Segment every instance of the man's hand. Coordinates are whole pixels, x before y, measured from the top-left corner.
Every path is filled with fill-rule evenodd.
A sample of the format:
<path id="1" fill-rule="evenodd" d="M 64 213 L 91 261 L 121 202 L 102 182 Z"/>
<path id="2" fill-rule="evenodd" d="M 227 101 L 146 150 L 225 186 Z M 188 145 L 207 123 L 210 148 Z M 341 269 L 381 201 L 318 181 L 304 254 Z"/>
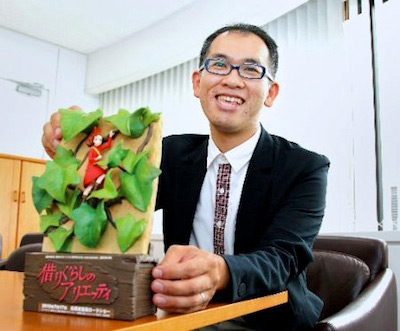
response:
<path id="1" fill-rule="evenodd" d="M 224 259 L 221 256 L 203 251 L 196 247 L 192 246 L 185 246 L 173 245 L 167 251 L 165 257 L 158 266 L 154 268 L 152 274 L 155 279 L 150 286 L 154 292 L 153 301 L 156 306 L 166 311 L 171 312 L 186 313 L 204 309 L 212 298 L 217 290 L 221 290 L 227 286 L 229 281 L 229 271 Z"/>
<path id="2" fill-rule="evenodd" d="M 56 112 L 51 115 L 50 121 L 45 124 L 43 128 L 42 144 L 48 155 L 53 158 L 55 154 L 57 145 L 59 144 L 62 138 L 62 135 L 60 126 L 61 116 L 59 112 Z M 77 106 L 72 106 L 68 109 L 81 109 Z"/>

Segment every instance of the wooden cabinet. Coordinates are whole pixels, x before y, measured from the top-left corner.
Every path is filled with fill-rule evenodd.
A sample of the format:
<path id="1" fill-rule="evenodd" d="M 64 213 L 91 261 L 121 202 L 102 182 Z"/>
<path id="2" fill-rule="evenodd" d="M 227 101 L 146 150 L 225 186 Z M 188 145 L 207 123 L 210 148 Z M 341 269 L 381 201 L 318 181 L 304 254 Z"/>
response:
<path id="1" fill-rule="evenodd" d="M 45 161 L 20 157 L 9 155 L 0 154 L 0 181 L 1 185 L 0 194 L 0 232 L 3 238 L 3 250 L 1 258 L 4 259 L 19 245 L 20 240 L 25 233 L 32 232 L 39 232 L 39 216 L 34 207 L 31 195 L 32 183 L 31 176 L 39 176 L 45 171 Z"/>

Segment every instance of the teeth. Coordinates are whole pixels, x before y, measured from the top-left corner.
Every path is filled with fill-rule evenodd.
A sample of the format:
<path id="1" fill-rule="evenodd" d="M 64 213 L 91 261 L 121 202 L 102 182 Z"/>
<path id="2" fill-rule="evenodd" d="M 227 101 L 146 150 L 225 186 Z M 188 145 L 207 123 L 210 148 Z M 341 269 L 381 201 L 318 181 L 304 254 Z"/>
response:
<path id="1" fill-rule="evenodd" d="M 218 96 L 218 100 L 226 102 L 235 102 L 240 105 L 243 103 L 243 100 L 240 98 L 228 96 L 219 95 L 221 96 Z"/>

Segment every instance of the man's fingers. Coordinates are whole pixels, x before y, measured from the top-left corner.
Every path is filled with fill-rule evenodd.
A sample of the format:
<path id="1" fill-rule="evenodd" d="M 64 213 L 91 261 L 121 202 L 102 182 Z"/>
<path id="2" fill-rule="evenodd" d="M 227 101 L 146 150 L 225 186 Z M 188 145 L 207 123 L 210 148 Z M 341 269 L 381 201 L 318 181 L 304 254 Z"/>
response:
<path id="1" fill-rule="evenodd" d="M 76 110 L 81 110 L 81 108 L 79 106 L 75 105 L 71 106 L 67 109 Z"/>
<path id="2" fill-rule="evenodd" d="M 160 265 L 172 263 L 178 263 L 182 261 L 184 259 L 189 259 L 195 255 L 199 250 L 197 247 L 184 245 L 174 245 L 170 246 L 166 253 L 164 258 L 163 259 L 160 263 Z"/>
<path id="3" fill-rule="evenodd" d="M 161 293 L 166 295 L 183 296 L 188 296 L 197 294 L 201 292 L 207 291 L 214 287 L 212 280 L 206 274 L 190 279 L 185 279 L 177 281 L 165 280 L 158 279 L 153 281 L 151 285 L 152 290 L 156 293 Z"/>
<path id="4" fill-rule="evenodd" d="M 154 278 L 165 278 L 164 267 L 166 265 L 177 265 L 188 256 L 193 257 L 193 251 L 198 251 L 198 248 L 192 246 L 172 245 L 167 251 L 163 260 L 159 263 L 157 267 L 154 268 L 152 274 Z"/>
<path id="5" fill-rule="evenodd" d="M 211 298 L 213 294 L 208 292 L 209 291 L 204 291 L 202 296 L 199 292 L 190 296 L 172 296 L 161 294 L 155 294 L 153 297 L 153 301 L 156 306 L 168 312 L 182 313 L 186 313 L 190 312 L 197 311 L 206 307 Z"/>
<path id="6" fill-rule="evenodd" d="M 195 258 L 188 260 L 184 262 L 176 263 L 168 263 L 162 264 L 158 267 L 153 270 L 153 274 L 158 272 L 157 269 L 161 270 L 161 276 L 156 278 L 160 278 L 168 280 L 172 280 L 193 278 L 209 272 L 214 267 L 210 260 L 200 256 Z"/>
<path id="7" fill-rule="evenodd" d="M 61 113 L 57 111 L 52 114 L 49 122 L 44 125 L 43 130 L 42 143 L 44 148 L 49 156 L 53 158 L 56 150 L 57 145 L 59 144 L 62 138 L 61 125 Z M 68 109 L 74 110 L 78 110 L 81 108 L 77 106 L 72 106 Z"/>
<path id="8" fill-rule="evenodd" d="M 56 113 L 53 113 L 50 119 L 50 123 L 53 131 L 54 137 L 54 138 L 59 140 L 62 138 L 61 133 L 60 124 L 61 126 L 61 114 L 58 112 L 54 112 Z"/>
<path id="9" fill-rule="evenodd" d="M 50 123 L 46 123 L 43 128 L 42 142 L 43 146 L 50 157 L 53 157 L 54 153 L 55 153 L 56 147 L 59 141 L 55 138 L 53 129 Z"/>

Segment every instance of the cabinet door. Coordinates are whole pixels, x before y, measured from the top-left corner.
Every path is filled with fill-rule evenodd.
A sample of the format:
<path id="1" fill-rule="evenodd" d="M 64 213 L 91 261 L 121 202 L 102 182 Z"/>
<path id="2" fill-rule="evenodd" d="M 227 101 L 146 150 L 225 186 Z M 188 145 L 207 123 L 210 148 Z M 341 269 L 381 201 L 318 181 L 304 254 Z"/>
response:
<path id="1" fill-rule="evenodd" d="M 1 185 L 0 194 L 0 231 L 3 241 L 3 247 L 1 257 L 3 259 L 7 257 L 16 247 L 16 237 L 19 191 L 19 184 L 21 165 L 21 161 L 4 158 L 0 158 L 0 181 Z"/>
<path id="2" fill-rule="evenodd" d="M 36 232 L 40 232 L 40 218 L 34 206 L 32 199 L 32 176 L 36 176 L 38 177 L 42 175 L 45 169 L 45 164 L 38 163 L 26 161 L 22 161 L 21 180 L 20 198 L 19 211 L 18 221 L 17 238 L 17 242 L 18 246 L 22 237 L 25 233 Z"/>

